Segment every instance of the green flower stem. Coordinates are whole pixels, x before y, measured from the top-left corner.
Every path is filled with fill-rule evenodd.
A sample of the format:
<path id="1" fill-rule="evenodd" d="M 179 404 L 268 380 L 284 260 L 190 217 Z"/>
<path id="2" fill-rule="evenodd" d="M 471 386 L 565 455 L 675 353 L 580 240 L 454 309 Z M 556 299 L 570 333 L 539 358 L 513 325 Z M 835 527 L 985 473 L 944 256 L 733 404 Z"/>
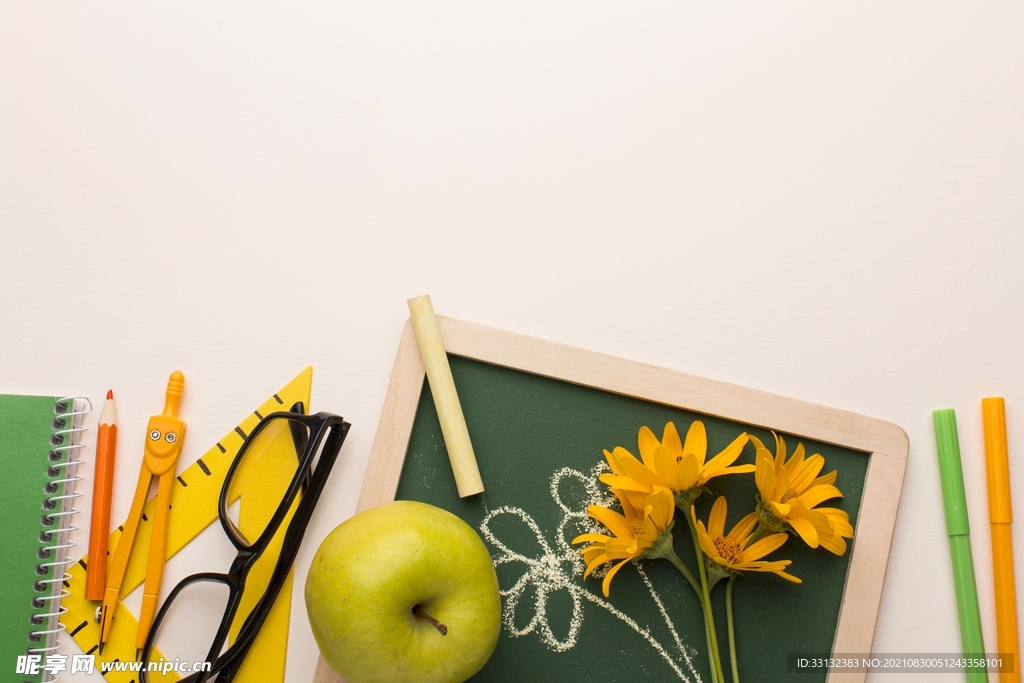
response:
<path id="1" fill-rule="evenodd" d="M 689 569 L 676 554 L 673 550 L 665 554 L 664 557 L 670 561 L 684 576 L 698 595 L 699 598 L 702 594 L 700 586 L 690 570 Z"/>
<path id="2" fill-rule="evenodd" d="M 724 678 L 711 603 L 704 558 L 699 542 L 698 534 L 689 510 L 684 512 L 691 532 L 698 565 L 702 591 L 701 600 L 705 613 L 705 619 L 710 635 L 710 655 L 713 672 L 721 683 L 724 683 Z"/>
<path id="3" fill-rule="evenodd" d="M 652 559 L 666 558 L 682 573 L 696 593 L 701 604 L 704 615 L 705 633 L 708 646 L 708 653 L 712 652 L 711 630 L 708 623 L 709 605 L 705 603 L 705 594 L 693 574 L 674 551 L 673 537 L 671 531 L 674 526 L 674 520 L 669 526 L 659 537 L 652 547 L 643 556 Z M 712 666 L 712 683 L 725 683 L 719 672 Z"/>
<path id="4" fill-rule="evenodd" d="M 733 589 L 736 577 L 731 575 L 727 585 L 726 598 L 727 621 L 731 663 L 732 683 L 740 683 L 738 668 L 734 625 L 733 602 Z"/>
<path id="5" fill-rule="evenodd" d="M 660 556 L 669 560 L 686 578 L 696 593 L 701 604 L 704 615 L 705 634 L 709 653 L 712 653 L 711 632 L 708 620 L 708 611 L 705 605 L 701 588 L 693 574 L 673 550 L 669 550 Z M 725 681 L 718 678 L 718 673 L 712 664 L 712 679 L 711 683 L 725 683 Z"/>
<path id="6" fill-rule="evenodd" d="M 703 610 L 705 614 L 705 618 L 704 620 L 706 640 L 709 653 L 712 652 L 711 633 L 711 627 L 708 622 L 707 615 L 707 611 Z M 725 681 L 719 679 L 718 672 L 712 661 L 711 673 L 712 675 L 712 683 L 725 683 Z"/>

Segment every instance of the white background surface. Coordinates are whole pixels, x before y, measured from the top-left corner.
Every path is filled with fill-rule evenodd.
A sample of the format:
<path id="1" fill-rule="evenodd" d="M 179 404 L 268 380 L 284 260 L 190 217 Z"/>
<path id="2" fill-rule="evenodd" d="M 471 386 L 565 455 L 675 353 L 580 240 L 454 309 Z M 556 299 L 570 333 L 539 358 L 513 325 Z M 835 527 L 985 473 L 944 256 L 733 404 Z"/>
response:
<path id="1" fill-rule="evenodd" d="M 355 425 L 298 557 L 287 683 L 309 682 L 317 656 L 300 593 L 306 570 L 319 541 L 354 510 L 409 297 L 427 292 L 443 314 L 884 418 L 909 432 L 911 453 L 875 640 L 875 652 L 958 652 L 960 644 L 931 423 L 933 408 L 957 408 L 986 641 L 994 651 L 995 629 L 980 410 L 983 395 L 1006 396 L 1014 490 L 1024 497 L 1024 327 L 1020 318 L 1024 296 L 1024 14 L 1018 2 L 902 2 L 820 3 L 349 3 L 343 6 L 181 3 L 159 8 L 131 4 L 3 3 L 0 19 L 0 392 L 89 394 L 98 405 L 107 387 L 117 392 L 121 433 L 113 519 L 127 515 L 147 416 L 160 410 L 168 372 L 179 367 L 188 377 L 182 413 L 189 425 L 181 469 L 308 363 L 315 366 L 312 408 L 341 413 Z M 221 559 L 201 558 L 169 566 L 165 592 L 186 572 L 227 569 L 227 541 Z M 1019 585 L 1024 586 L 1024 523 L 1015 526 Z M 905 674 L 869 677 L 872 682 L 926 680 Z"/>

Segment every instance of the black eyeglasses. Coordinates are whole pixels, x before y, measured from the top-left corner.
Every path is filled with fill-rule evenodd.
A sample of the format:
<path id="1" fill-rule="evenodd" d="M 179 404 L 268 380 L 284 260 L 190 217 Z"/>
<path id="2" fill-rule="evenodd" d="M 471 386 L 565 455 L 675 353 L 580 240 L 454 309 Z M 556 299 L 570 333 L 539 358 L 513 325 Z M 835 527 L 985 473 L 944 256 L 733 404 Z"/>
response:
<path id="1" fill-rule="evenodd" d="M 223 529 L 238 552 L 227 573 L 199 573 L 186 577 L 173 589 L 159 611 L 145 643 L 140 683 L 147 683 L 148 666 L 159 665 L 155 671 L 174 671 L 182 676 L 181 683 L 231 682 L 252 646 L 289 573 L 312 513 L 350 427 L 341 417 L 327 413 L 304 415 L 301 402 L 289 412 L 277 412 L 264 417 L 245 439 L 226 476 L 219 500 L 219 517 Z M 230 647 L 224 648 L 243 599 L 247 575 L 273 541 L 278 529 L 287 521 L 280 552 L 266 588 L 241 625 Z M 250 480 L 260 476 L 273 478 L 279 501 L 273 515 L 239 520 L 232 504 Z M 179 652 L 182 643 L 192 656 L 151 664 L 151 654 L 156 646 L 167 657 L 169 643 Z M 273 506 L 274 501 L 259 500 L 261 507 Z"/>

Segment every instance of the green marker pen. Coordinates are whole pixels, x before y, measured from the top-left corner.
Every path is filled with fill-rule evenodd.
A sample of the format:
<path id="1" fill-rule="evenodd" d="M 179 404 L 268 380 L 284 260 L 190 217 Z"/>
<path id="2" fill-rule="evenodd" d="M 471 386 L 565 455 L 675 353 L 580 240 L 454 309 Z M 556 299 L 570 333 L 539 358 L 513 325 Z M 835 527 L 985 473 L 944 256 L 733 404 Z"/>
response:
<path id="1" fill-rule="evenodd" d="M 967 657 L 984 658 L 985 654 L 971 548 L 968 516 L 955 413 L 951 408 L 933 412 L 947 531 L 950 548 L 963 653 Z M 967 683 L 988 683 L 987 671 L 969 671 L 966 675 Z"/>

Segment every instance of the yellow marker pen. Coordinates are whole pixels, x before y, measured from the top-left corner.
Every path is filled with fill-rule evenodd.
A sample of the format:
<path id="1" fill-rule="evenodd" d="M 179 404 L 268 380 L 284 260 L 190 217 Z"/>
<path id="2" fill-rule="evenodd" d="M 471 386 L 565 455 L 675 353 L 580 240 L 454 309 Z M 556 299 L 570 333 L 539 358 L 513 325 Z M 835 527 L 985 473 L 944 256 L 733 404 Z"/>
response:
<path id="1" fill-rule="evenodd" d="M 988 492 L 996 609 L 997 649 L 1000 656 L 1013 658 L 1012 666 L 1002 667 L 1013 671 L 1000 672 L 999 683 L 1021 683 L 1018 626 L 1011 527 L 1012 523 L 1012 510 L 1004 399 L 1000 397 L 982 399 Z"/>

